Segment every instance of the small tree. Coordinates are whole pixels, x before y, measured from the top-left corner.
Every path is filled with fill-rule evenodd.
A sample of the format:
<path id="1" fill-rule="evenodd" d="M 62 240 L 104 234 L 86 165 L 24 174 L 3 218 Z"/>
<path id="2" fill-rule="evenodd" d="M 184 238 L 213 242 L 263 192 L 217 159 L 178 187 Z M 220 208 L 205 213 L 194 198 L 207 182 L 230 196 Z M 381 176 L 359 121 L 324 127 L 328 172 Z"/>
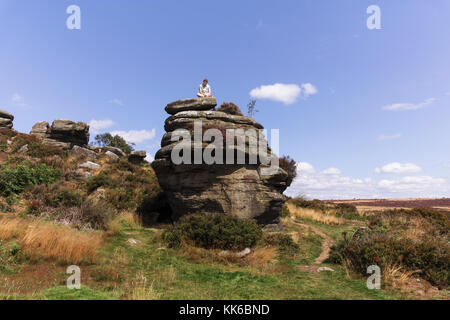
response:
<path id="1" fill-rule="evenodd" d="M 110 147 L 115 147 L 120 149 L 127 154 L 130 154 L 134 149 L 134 143 L 128 144 L 121 136 L 117 135 L 113 136 L 109 133 L 106 133 L 102 134 L 96 135 L 95 140 L 97 145 L 103 147 L 109 146 Z"/>
<path id="2" fill-rule="evenodd" d="M 279 159 L 279 165 L 282 169 L 286 171 L 288 175 L 287 186 L 289 187 L 293 181 L 297 174 L 297 164 L 295 160 L 290 158 L 289 156 L 284 156 Z"/>
<path id="3" fill-rule="evenodd" d="M 248 104 L 247 106 L 248 110 L 248 117 L 254 118 L 253 117 L 256 112 L 259 112 L 259 110 L 255 109 L 256 104 L 256 100 L 251 100 Z"/>

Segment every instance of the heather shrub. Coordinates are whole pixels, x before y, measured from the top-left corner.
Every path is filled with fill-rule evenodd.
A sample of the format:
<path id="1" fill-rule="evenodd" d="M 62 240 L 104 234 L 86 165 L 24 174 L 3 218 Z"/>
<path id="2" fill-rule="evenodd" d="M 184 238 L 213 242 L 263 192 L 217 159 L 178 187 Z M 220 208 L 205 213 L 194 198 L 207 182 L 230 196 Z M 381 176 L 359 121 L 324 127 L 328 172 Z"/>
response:
<path id="1" fill-rule="evenodd" d="M 86 183 L 86 186 L 89 193 L 93 192 L 94 191 L 100 187 L 107 186 L 109 186 L 112 182 L 112 180 L 110 176 L 103 172 L 102 172 L 97 175 L 89 178 Z"/>
<path id="2" fill-rule="evenodd" d="M 127 161 L 118 161 L 109 167 L 105 168 L 97 175 L 88 179 L 86 185 L 88 193 L 91 193 L 100 187 L 104 187 L 106 191 L 105 194 L 106 200 L 118 209 L 135 209 L 147 198 L 155 197 L 161 190 L 154 172 L 152 168 L 144 168 L 140 166 L 132 164 Z"/>
<path id="3" fill-rule="evenodd" d="M 220 111 L 229 114 L 234 115 L 243 116 L 243 115 L 239 107 L 233 103 L 231 102 L 224 102 L 218 109 L 217 111 Z"/>
<path id="4" fill-rule="evenodd" d="M 40 158 L 48 157 L 53 156 L 58 156 L 62 157 L 67 156 L 67 152 L 58 147 L 45 145 L 40 143 L 32 142 L 31 141 L 28 145 L 28 150 L 27 154 L 33 157 Z"/>
<path id="5" fill-rule="evenodd" d="M 246 220 L 231 216 L 220 214 L 207 215 L 203 214 L 196 214 L 181 218 L 175 227 L 163 233 L 163 239 L 167 242 L 170 247 L 180 247 L 183 240 L 194 246 L 210 249 L 239 250 L 249 247 L 253 247 L 262 237 L 262 231 L 259 225 L 254 221 Z"/>
<path id="6" fill-rule="evenodd" d="M 345 219 L 352 220 L 361 220 L 365 218 L 359 214 L 357 209 L 355 205 L 344 203 L 337 203 L 335 207 L 337 211 L 336 215 Z"/>
<path id="7" fill-rule="evenodd" d="M 301 198 L 297 198 L 292 200 L 295 206 L 302 208 L 317 210 L 322 211 L 324 212 L 327 208 L 327 207 L 326 203 L 319 200 L 306 200 Z"/>
<path id="8" fill-rule="evenodd" d="M 76 207 L 80 206 L 83 200 L 83 196 L 82 192 L 74 188 L 74 187 L 63 184 L 53 184 L 51 185 L 37 185 L 27 190 L 26 194 L 26 198 L 34 200 L 38 200 L 47 206 L 54 207 Z"/>
<path id="9" fill-rule="evenodd" d="M 81 206 L 80 218 L 81 222 L 85 224 L 89 224 L 92 228 L 102 230 L 107 230 L 108 224 L 112 220 L 116 213 L 114 209 L 110 204 L 105 201 L 91 201 L 89 200 L 84 202 Z"/>
<path id="10" fill-rule="evenodd" d="M 19 149 L 25 145 L 29 146 L 34 143 L 34 144 L 38 144 L 39 140 L 36 136 L 32 135 L 22 134 L 24 133 L 18 133 L 14 138 L 14 139 L 11 145 L 11 152 L 14 153 L 18 151 Z"/>
<path id="11" fill-rule="evenodd" d="M 404 268 L 411 271 L 418 271 L 423 278 L 431 283 L 440 287 L 448 287 L 450 282 L 450 249 L 446 243 L 438 240 L 431 239 L 427 239 L 423 241 L 417 241 L 397 236 L 392 233 L 366 230 L 357 232 L 351 239 L 344 238 L 336 243 L 331 249 L 329 262 L 338 263 L 342 263 L 345 259 L 354 271 L 362 275 L 366 275 L 367 269 L 370 265 L 377 265 L 382 269 L 394 264 L 399 265 Z"/>
<path id="12" fill-rule="evenodd" d="M 270 246 L 274 246 L 279 248 L 280 252 L 287 254 L 294 254 L 298 252 L 300 248 L 298 244 L 294 241 L 290 235 L 278 233 L 273 233 L 275 234 L 265 234 L 262 240 L 263 243 Z"/>

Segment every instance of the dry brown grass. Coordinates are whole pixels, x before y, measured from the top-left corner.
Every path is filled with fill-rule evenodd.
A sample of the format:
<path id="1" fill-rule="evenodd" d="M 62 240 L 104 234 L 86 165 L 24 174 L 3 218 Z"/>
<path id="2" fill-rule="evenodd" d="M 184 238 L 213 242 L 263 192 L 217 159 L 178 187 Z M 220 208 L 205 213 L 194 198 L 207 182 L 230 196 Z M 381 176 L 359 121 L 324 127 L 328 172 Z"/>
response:
<path id="1" fill-rule="evenodd" d="M 399 289 L 405 289 L 406 285 L 411 279 L 413 274 L 414 274 L 420 271 L 414 271 L 404 270 L 402 267 L 395 264 L 391 264 L 383 269 L 382 274 L 383 280 L 385 284 L 394 288 Z"/>
<path id="2" fill-rule="evenodd" d="M 14 238 L 20 242 L 21 249 L 29 253 L 31 257 L 36 258 L 40 257 L 78 264 L 83 261 L 90 262 L 95 261 L 98 249 L 103 241 L 103 236 L 99 233 L 78 231 L 66 226 L 59 226 L 39 220 L 30 220 L 18 218 L 5 218 L 0 220 L 0 238 L 6 240 Z"/>
<path id="3" fill-rule="evenodd" d="M 291 203 L 287 203 L 287 207 L 290 213 L 290 216 L 293 217 L 307 218 L 315 221 L 329 225 L 340 225 L 345 224 L 345 220 L 337 217 L 331 213 L 329 214 L 325 214 L 320 211 L 306 208 L 302 208 L 298 207 Z"/>
<path id="4" fill-rule="evenodd" d="M 276 248 L 272 247 L 259 247 L 252 251 L 246 258 L 247 263 L 251 266 L 260 269 L 264 269 L 271 262 L 276 258 L 278 254 L 278 250 Z"/>
<path id="5" fill-rule="evenodd" d="M 129 299 L 134 300 L 158 300 L 161 296 L 155 290 L 153 286 L 153 282 L 150 283 L 145 275 L 141 272 L 139 272 L 134 280 L 130 283 L 131 291 Z"/>

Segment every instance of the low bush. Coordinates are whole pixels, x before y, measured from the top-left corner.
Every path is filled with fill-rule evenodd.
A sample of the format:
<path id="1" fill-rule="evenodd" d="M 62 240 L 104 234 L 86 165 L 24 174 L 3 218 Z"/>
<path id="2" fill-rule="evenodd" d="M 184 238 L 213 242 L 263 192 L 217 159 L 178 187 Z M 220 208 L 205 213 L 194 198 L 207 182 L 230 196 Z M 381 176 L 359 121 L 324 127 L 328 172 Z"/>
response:
<path id="1" fill-rule="evenodd" d="M 317 210 L 322 211 L 324 212 L 327 208 L 327 206 L 325 202 L 318 200 L 307 200 L 300 198 L 296 198 L 292 200 L 292 203 L 296 206 L 301 208 Z"/>
<path id="2" fill-rule="evenodd" d="M 360 215 L 355 205 L 344 203 L 337 203 L 335 207 L 337 211 L 336 215 L 345 219 L 352 220 L 363 220 L 365 216 Z"/>
<path id="3" fill-rule="evenodd" d="M 81 214 L 80 218 L 81 222 L 85 224 L 89 224 L 93 229 L 103 230 L 107 230 L 109 223 L 114 217 L 116 213 L 114 209 L 111 205 L 104 201 L 98 201 L 96 202 L 87 200 L 81 206 Z"/>
<path id="4" fill-rule="evenodd" d="M 294 254 L 298 252 L 300 248 L 298 244 L 293 240 L 291 236 L 286 234 L 275 233 L 273 234 L 265 234 L 262 240 L 264 244 L 271 246 L 278 247 L 280 251 L 280 252 L 288 254 Z"/>
<path id="5" fill-rule="evenodd" d="M 33 142 L 32 142 L 28 144 L 28 150 L 27 154 L 33 157 L 40 158 L 48 157 L 53 156 L 58 156 L 62 157 L 67 156 L 67 152 L 66 152 L 60 148 L 54 146 L 50 146 L 39 143 Z"/>
<path id="6" fill-rule="evenodd" d="M 46 206 L 55 207 L 75 207 L 80 206 L 82 202 L 84 197 L 81 191 L 77 190 L 73 187 L 63 184 L 53 184 L 48 186 L 46 185 L 37 185 L 27 190 L 26 197 L 32 200 L 39 200 L 43 202 Z"/>
<path id="7" fill-rule="evenodd" d="M 14 139 L 11 145 L 11 152 L 14 153 L 18 151 L 19 149 L 25 145 L 29 146 L 34 143 L 35 144 L 39 143 L 39 139 L 35 136 L 33 135 L 29 135 L 21 133 L 18 133 L 14 138 Z"/>
<path id="8" fill-rule="evenodd" d="M 450 283 L 450 248 L 445 243 L 428 239 L 421 242 L 415 241 L 401 237 L 397 237 L 390 233 L 386 232 L 377 232 L 371 230 L 357 233 L 350 239 L 345 238 L 332 247 L 329 262 L 339 263 L 345 260 L 349 262 L 352 269 L 360 274 L 365 275 L 370 265 L 377 265 L 382 269 L 388 268 L 391 265 L 398 265 L 407 270 L 414 271 L 419 271 L 422 277 L 433 284 L 446 289 Z"/>
<path id="9" fill-rule="evenodd" d="M 6 197 L 15 194 L 21 194 L 27 186 L 33 185 L 54 183 L 61 175 L 60 171 L 49 167 L 42 163 L 35 165 L 25 161 L 23 164 L 12 167 L 8 165 L 0 165 L 0 194 Z"/>
<path id="10" fill-rule="evenodd" d="M 125 209 L 130 210 L 134 210 L 147 198 L 156 197 L 161 191 L 159 184 L 153 169 L 149 168 L 145 168 L 132 164 L 127 161 L 118 161 L 111 166 L 104 169 L 97 175 L 88 179 L 86 185 L 88 193 L 95 191 L 98 187 L 103 187 L 106 189 L 105 196 L 106 200 L 119 210 Z"/>
<path id="11" fill-rule="evenodd" d="M 224 102 L 218 109 L 217 111 L 220 111 L 229 114 L 234 115 L 243 116 L 243 115 L 239 107 L 233 103 L 231 102 Z"/>
<path id="12" fill-rule="evenodd" d="M 107 186 L 111 185 L 112 180 L 108 174 L 107 176 L 107 174 L 103 172 L 95 176 L 91 177 L 87 180 L 86 185 L 88 192 L 90 193 L 94 191 L 100 187 Z"/>
<path id="13" fill-rule="evenodd" d="M 240 250 L 249 247 L 253 247 L 262 237 L 262 231 L 259 225 L 255 221 L 245 220 L 232 216 L 220 214 L 207 215 L 201 214 L 196 214 L 181 218 L 174 228 L 163 233 L 163 239 L 167 242 L 170 247 L 180 247 L 182 242 L 185 241 L 189 244 L 207 249 Z"/>

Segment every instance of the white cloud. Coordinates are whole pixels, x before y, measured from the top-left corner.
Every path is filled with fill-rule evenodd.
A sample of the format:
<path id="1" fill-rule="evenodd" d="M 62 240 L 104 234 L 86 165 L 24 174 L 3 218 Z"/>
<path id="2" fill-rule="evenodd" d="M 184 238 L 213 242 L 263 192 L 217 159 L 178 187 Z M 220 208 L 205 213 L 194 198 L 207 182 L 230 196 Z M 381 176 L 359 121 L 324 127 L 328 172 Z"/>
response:
<path id="1" fill-rule="evenodd" d="M 147 161 L 150 163 L 154 161 L 154 157 L 150 154 L 147 152 L 147 155 L 145 159 Z"/>
<path id="2" fill-rule="evenodd" d="M 361 199 L 376 198 L 413 198 L 426 197 L 435 198 L 447 196 L 450 192 L 450 184 L 444 178 L 436 178 L 428 176 L 408 176 L 397 179 L 384 179 L 380 181 L 375 181 L 370 178 L 356 178 L 346 177 L 339 174 L 324 174 L 327 170 L 320 172 L 316 172 L 311 164 L 307 163 L 298 163 L 297 176 L 290 187 L 286 190 L 285 194 L 289 196 L 296 196 L 300 194 L 305 194 L 308 198 L 315 199 L 350 199 L 357 198 Z"/>
<path id="3" fill-rule="evenodd" d="M 306 162 L 300 162 L 298 163 L 297 164 L 297 174 L 310 174 L 315 173 L 315 171 L 314 167 L 310 164 Z"/>
<path id="4" fill-rule="evenodd" d="M 115 122 L 109 119 L 101 120 L 94 120 L 94 119 L 89 122 L 90 130 L 93 134 L 97 134 L 101 132 L 100 131 L 111 127 L 115 125 Z"/>
<path id="5" fill-rule="evenodd" d="M 256 99 L 267 99 L 281 102 L 287 105 L 294 103 L 301 97 L 306 99 L 311 95 L 316 94 L 318 91 L 316 87 L 309 83 L 301 84 L 300 86 L 296 84 L 287 84 L 278 83 L 271 85 L 263 85 L 250 91 L 250 96 Z"/>
<path id="6" fill-rule="evenodd" d="M 399 179 L 391 180 L 382 180 L 378 183 L 378 187 L 386 190 L 392 193 L 405 192 L 405 194 L 409 193 L 414 194 L 419 194 L 424 191 L 427 194 L 431 194 L 430 191 L 435 189 L 437 193 L 437 191 L 440 187 L 444 187 L 446 180 L 441 178 L 435 178 L 428 176 L 407 176 Z M 422 197 L 425 195 L 421 195 Z"/>
<path id="7" fill-rule="evenodd" d="M 12 103 L 16 106 L 25 108 L 29 106 L 25 101 L 24 97 L 17 93 L 14 93 L 11 99 Z"/>
<path id="8" fill-rule="evenodd" d="M 111 100 L 110 99 L 109 103 L 114 104 L 121 106 L 123 106 L 124 105 L 122 101 L 120 99 L 116 98 L 115 98 Z"/>
<path id="9" fill-rule="evenodd" d="M 322 173 L 326 175 L 340 175 L 341 173 L 341 171 L 339 169 L 335 168 L 329 168 L 325 170 Z"/>
<path id="10" fill-rule="evenodd" d="M 380 135 L 378 138 L 379 141 L 383 141 L 390 140 L 398 139 L 403 135 L 400 133 L 396 133 L 398 134 L 388 135 Z"/>
<path id="11" fill-rule="evenodd" d="M 422 171 L 421 167 L 412 163 L 404 163 L 395 162 L 384 165 L 380 168 L 375 168 L 375 173 L 391 173 L 395 174 L 412 173 L 416 173 Z"/>
<path id="12" fill-rule="evenodd" d="M 304 98 L 308 98 L 311 95 L 317 94 L 318 90 L 315 86 L 310 83 L 304 83 L 306 84 L 301 84 L 302 91 L 302 95 Z"/>
<path id="13" fill-rule="evenodd" d="M 417 110 L 425 107 L 435 102 L 437 100 L 434 98 L 429 98 L 423 102 L 415 104 L 413 103 L 397 103 L 389 105 L 383 106 L 382 108 L 383 110 L 394 111 L 415 110 Z"/>
<path id="14" fill-rule="evenodd" d="M 114 131 L 110 133 L 113 135 L 118 135 L 125 139 L 128 143 L 132 143 L 137 144 L 150 140 L 154 138 L 156 134 L 156 130 L 153 128 L 151 131 L 147 130 L 141 130 L 119 131 Z"/>

